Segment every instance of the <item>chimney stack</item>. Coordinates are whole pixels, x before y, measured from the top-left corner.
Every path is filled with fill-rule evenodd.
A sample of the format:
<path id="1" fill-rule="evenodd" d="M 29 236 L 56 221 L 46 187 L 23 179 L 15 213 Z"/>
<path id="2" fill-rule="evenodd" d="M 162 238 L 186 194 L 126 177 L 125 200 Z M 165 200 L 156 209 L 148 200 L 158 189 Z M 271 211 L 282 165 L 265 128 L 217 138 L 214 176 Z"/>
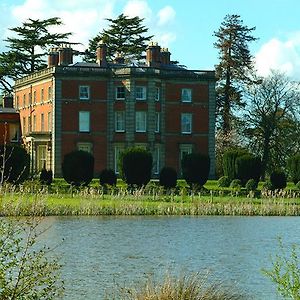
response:
<path id="1" fill-rule="evenodd" d="M 101 40 L 98 44 L 97 46 L 96 53 L 96 61 L 99 66 L 107 66 L 107 61 L 106 57 L 107 53 L 107 47 L 105 43 Z"/>
<path id="2" fill-rule="evenodd" d="M 161 63 L 164 65 L 170 65 L 170 57 L 171 53 L 169 52 L 168 48 L 162 48 L 161 51 Z"/>
<path id="3" fill-rule="evenodd" d="M 65 66 L 73 63 L 73 52 L 71 47 L 67 45 L 62 45 L 58 50 L 59 56 L 59 60 L 58 64 L 62 66 Z"/>
<path id="4" fill-rule="evenodd" d="M 3 97 L 3 107 L 6 108 L 13 108 L 13 96 L 10 94 L 5 94 Z"/>
<path id="5" fill-rule="evenodd" d="M 48 56 L 48 67 L 50 67 L 57 66 L 59 62 L 59 54 L 57 49 L 55 48 L 51 48 L 49 53 Z"/>
<path id="6" fill-rule="evenodd" d="M 149 66 L 159 66 L 161 62 L 161 53 L 160 51 L 161 49 L 157 42 L 151 42 L 148 46 L 146 50 L 146 64 Z"/>

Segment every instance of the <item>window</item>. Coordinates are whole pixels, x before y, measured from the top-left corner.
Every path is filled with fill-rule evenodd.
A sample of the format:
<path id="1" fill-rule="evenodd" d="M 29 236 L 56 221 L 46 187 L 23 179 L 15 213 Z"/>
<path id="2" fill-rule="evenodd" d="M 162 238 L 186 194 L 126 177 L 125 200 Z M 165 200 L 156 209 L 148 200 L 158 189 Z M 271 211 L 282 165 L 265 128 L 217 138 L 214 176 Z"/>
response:
<path id="1" fill-rule="evenodd" d="M 42 87 L 41 92 L 41 103 L 45 102 L 44 101 L 44 90 Z"/>
<path id="2" fill-rule="evenodd" d="M 50 85 L 48 88 L 48 100 L 49 102 L 52 98 L 52 89 Z"/>
<path id="3" fill-rule="evenodd" d="M 33 93 L 33 104 L 36 104 L 36 90 L 34 90 Z"/>
<path id="4" fill-rule="evenodd" d="M 160 131 L 160 112 L 156 112 L 155 115 L 155 133 L 159 133 Z"/>
<path id="5" fill-rule="evenodd" d="M 79 132 L 90 132 L 90 112 L 88 111 L 80 111 L 79 114 Z"/>
<path id="6" fill-rule="evenodd" d="M 182 102 L 191 102 L 192 100 L 192 91 L 191 89 L 183 88 L 181 92 L 181 98 Z"/>
<path id="7" fill-rule="evenodd" d="M 29 100 L 28 101 L 30 106 L 32 103 L 32 95 L 31 91 L 28 95 Z"/>
<path id="8" fill-rule="evenodd" d="M 23 108 L 25 108 L 26 104 L 26 94 L 24 94 L 23 97 Z"/>
<path id="9" fill-rule="evenodd" d="M 36 115 L 33 115 L 33 131 L 36 131 Z"/>
<path id="10" fill-rule="evenodd" d="M 147 113 L 143 111 L 137 111 L 135 115 L 136 117 L 136 132 L 146 132 L 146 125 L 147 117 Z"/>
<path id="11" fill-rule="evenodd" d="M 27 123 L 28 127 L 28 132 L 31 132 L 31 118 L 29 115 L 28 120 L 28 125 Z"/>
<path id="12" fill-rule="evenodd" d="M 41 117 L 41 130 L 43 133 L 44 129 L 44 115 L 42 112 Z"/>
<path id="13" fill-rule="evenodd" d="M 90 99 L 90 87 L 88 86 L 79 86 L 79 96 L 80 100 L 86 100 Z"/>
<path id="14" fill-rule="evenodd" d="M 125 98 L 125 87 L 123 86 L 117 86 L 115 91 L 116 93 L 115 97 L 117 101 L 118 100 L 124 100 Z"/>
<path id="15" fill-rule="evenodd" d="M 77 144 L 77 149 L 81 151 L 84 151 L 92 154 L 92 144 L 90 143 L 83 143 L 85 142 L 81 143 L 82 142 L 78 143 Z"/>
<path id="16" fill-rule="evenodd" d="M 52 129 L 52 125 L 51 112 L 48 112 L 48 131 L 51 131 Z"/>
<path id="17" fill-rule="evenodd" d="M 46 167 L 47 155 L 47 146 L 45 145 L 39 145 L 37 149 L 37 170 L 39 171 Z"/>
<path id="18" fill-rule="evenodd" d="M 19 96 L 17 96 L 16 99 L 16 108 L 18 111 L 19 107 Z"/>
<path id="19" fill-rule="evenodd" d="M 23 136 L 25 134 L 26 130 L 26 119 L 27 118 L 23 117 Z"/>
<path id="20" fill-rule="evenodd" d="M 118 132 L 124 132 L 125 130 L 125 112 L 123 111 L 119 111 L 115 112 L 115 131 Z"/>
<path id="21" fill-rule="evenodd" d="M 136 86 L 135 90 L 136 92 L 136 100 L 146 100 L 146 87 L 144 86 Z"/>
<path id="22" fill-rule="evenodd" d="M 153 170 L 154 174 L 159 174 L 160 170 L 160 149 L 159 147 L 155 147 L 153 155 Z"/>
<path id="23" fill-rule="evenodd" d="M 182 113 L 181 116 L 181 133 L 186 134 L 191 134 L 192 132 L 192 114 L 190 113 Z"/>
<path id="24" fill-rule="evenodd" d="M 114 169 L 116 174 L 119 174 L 119 170 L 118 165 L 119 159 L 121 154 L 124 149 L 122 146 L 115 146 L 114 153 Z"/>
<path id="25" fill-rule="evenodd" d="M 191 154 L 193 151 L 193 145 L 191 144 L 181 144 L 180 146 L 179 153 L 180 151 L 179 156 L 179 164 L 180 172 L 182 173 L 181 163 L 183 158 L 185 157 L 185 155 Z"/>
<path id="26" fill-rule="evenodd" d="M 155 101 L 159 101 L 160 99 L 160 88 L 158 87 L 156 87 L 155 100 Z"/>

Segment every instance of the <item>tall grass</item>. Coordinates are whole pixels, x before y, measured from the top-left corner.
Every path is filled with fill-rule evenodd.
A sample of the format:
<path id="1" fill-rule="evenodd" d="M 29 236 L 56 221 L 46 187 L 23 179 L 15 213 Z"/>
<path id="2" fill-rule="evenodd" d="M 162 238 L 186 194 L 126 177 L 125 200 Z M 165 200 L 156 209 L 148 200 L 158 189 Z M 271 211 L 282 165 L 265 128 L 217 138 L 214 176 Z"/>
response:
<path id="1" fill-rule="evenodd" d="M 163 280 L 162 282 L 155 282 L 154 280 L 150 279 L 136 287 L 122 288 L 119 296 L 114 296 L 113 299 L 132 300 L 209 300 L 235 300 L 244 299 L 244 297 L 234 289 L 223 284 L 217 281 L 209 283 L 207 279 L 207 275 L 203 275 L 199 273 L 193 274 L 186 274 L 176 277 L 168 274 Z"/>

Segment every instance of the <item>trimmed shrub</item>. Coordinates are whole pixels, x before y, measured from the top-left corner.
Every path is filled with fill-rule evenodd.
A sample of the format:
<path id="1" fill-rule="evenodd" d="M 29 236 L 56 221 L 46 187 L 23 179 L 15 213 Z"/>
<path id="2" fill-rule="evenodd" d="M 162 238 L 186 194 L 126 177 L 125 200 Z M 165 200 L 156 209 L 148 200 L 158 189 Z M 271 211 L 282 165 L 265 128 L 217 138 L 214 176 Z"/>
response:
<path id="1" fill-rule="evenodd" d="M 46 170 L 44 167 L 41 171 L 40 175 L 39 180 L 41 183 L 42 184 L 51 185 L 53 179 L 53 175 L 51 170 Z"/>
<path id="2" fill-rule="evenodd" d="M 123 180 L 129 185 L 146 186 L 148 182 L 149 182 L 151 178 L 152 164 L 152 156 L 150 152 L 140 147 L 131 147 L 133 148 L 128 148 L 123 151 L 120 156 L 119 165 L 120 173 Z"/>
<path id="3" fill-rule="evenodd" d="M 296 185 L 300 180 L 300 154 L 293 156 L 288 159 L 287 163 L 288 169 L 292 180 Z"/>
<path id="4" fill-rule="evenodd" d="M 257 182 L 258 182 L 261 174 L 261 160 L 257 157 L 256 157 L 251 154 L 243 154 L 245 155 L 238 156 L 235 161 L 235 166 L 236 178 L 241 180 L 243 187 L 249 179 L 253 179 Z"/>
<path id="5" fill-rule="evenodd" d="M 279 170 L 272 172 L 271 176 L 270 174 L 270 179 L 272 186 L 272 188 L 273 190 L 278 189 L 284 189 L 286 187 L 287 183 L 287 179 L 286 175 L 283 171 Z"/>
<path id="6" fill-rule="evenodd" d="M 18 146 L 4 145 L 0 145 L 0 181 L 3 174 L 3 181 L 15 184 L 18 184 L 23 182 L 28 178 L 30 170 L 30 157 L 24 148 Z M 4 164 L 3 161 L 3 156 L 5 156 Z M 4 166 L 4 170 L 2 170 L 3 168 Z"/>
<path id="7" fill-rule="evenodd" d="M 218 187 L 229 187 L 230 185 L 230 180 L 228 176 L 223 176 L 219 178 L 218 181 Z"/>
<path id="8" fill-rule="evenodd" d="M 236 163 L 236 159 L 240 156 L 247 154 L 248 153 L 244 150 L 236 149 L 232 149 L 234 150 L 230 150 L 224 153 L 223 158 L 223 168 L 224 176 L 226 176 L 228 177 L 230 181 L 237 178 L 235 163 Z"/>
<path id="9" fill-rule="evenodd" d="M 239 179 L 235 179 L 233 180 L 232 180 L 230 184 L 230 188 L 235 189 L 240 189 L 242 186 L 241 180 Z"/>
<path id="10" fill-rule="evenodd" d="M 90 183 L 93 178 L 94 168 L 94 159 L 93 155 L 85 151 L 75 150 L 65 155 L 62 165 L 62 171 L 64 179 L 70 184 L 75 186 L 86 185 Z"/>
<path id="11" fill-rule="evenodd" d="M 100 174 L 99 176 L 100 184 L 101 186 L 108 185 L 115 186 L 117 182 L 117 177 L 114 171 L 110 169 L 103 169 Z"/>
<path id="12" fill-rule="evenodd" d="M 210 159 L 208 155 L 197 153 L 192 153 L 184 156 L 182 160 L 182 167 L 183 177 L 190 186 L 196 185 L 201 187 L 202 186 L 207 182 L 209 173 L 210 165 Z"/>
<path id="13" fill-rule="evenodd" d="M 176 187 L 177 183 L 177 173 L 175 169 L 171 167 L 164 167 L 161 171 L 159 177 L 159 184 L 165 188 L 167 189 L 174 188 Z"/>
<path id="14" fill-rule="evenodd" d="M 270 180 L 268 180 L 264 182 L 262 186 L 262 190 L 272 190 L 273 186 L 272 188 L 272 184 Z"/>
<path id="15" fill-rule="evenodd" d="M 249 179 L 246 184 L 245 187 L 248 192 L 251 191 L 255 191 L 257 189 L 258 185 L 258 181 L 257 181 L 254 179 Z"/>

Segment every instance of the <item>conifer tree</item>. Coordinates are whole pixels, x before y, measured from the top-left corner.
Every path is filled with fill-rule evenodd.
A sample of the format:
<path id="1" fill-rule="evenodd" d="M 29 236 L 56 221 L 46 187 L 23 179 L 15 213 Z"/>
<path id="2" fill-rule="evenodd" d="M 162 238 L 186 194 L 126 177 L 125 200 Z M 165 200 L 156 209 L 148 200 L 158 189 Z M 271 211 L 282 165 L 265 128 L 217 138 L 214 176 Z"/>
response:
<path id="1" fill-rule="evenodd" d="M 148 43 L 153 36 L 145 36 L 148 30 L 142 23 L 144 19 L 140 18 L 137 16 L 131 18 L 121 13 L 116 19 L 106 19 L 110 22 L 109 27 L 101 32 L 95 37 L 89 41 L 89 46 L 86 51 L 84 61 L 95 61 L 96 57 L 95 53 L 96 53 L 97 44 L 102 40 L 107 46 L 107 57 L 110 61 L 117 55 L 119 55 L 127 61 L 135 60 L 140 61 L 143 57 L 143 53 L 146 49 Z"/>
<path id="2" fill-rule="evenodd" d="M 253 69 L 253 63 L 252 56 L 248 47 L 248 43 L 258 40 L 251 34 L 255 30 L 255 26 L 250 28 L 244 25 L 239 15 L 226 15 L 226 16 L 218 31 L 213 34 L 217 37 L 217 41 L 214 43 L 214 47 L 218 49 L 220 62 L 216 67 L 217 87 L 217 112 L 220 119 L 221 127 L 223 134 L 227 134 L 231 131 L 232 110 L 235 106 L 239 107 L 243 106 L 243 102 L 241 98 L 241 84 L 249 82 L 251 73 Z"/>
<path id="3" fill-rule="evenodd" d="M 62 25 L 62 21 L 57 17 L 53 17 L 45 20 L 33 19 L 29 19 L 22 23 L 22 26 L 10 28 L 13 36 L 6 39 L 8 51 L 6 52 L 0 53 L 0 83 L 3 89 L 9 92 L 12 88 L 12 84 L 11 80 L 15 80 L 25 75 L 44 68 L 46 67 L 45 56 L 49 47 L 58 45 L 62 43 L 67 43 L 66 40 L 72 33 L 52 33 L 49 31 L 49 27 L 58 26 Z"/>

